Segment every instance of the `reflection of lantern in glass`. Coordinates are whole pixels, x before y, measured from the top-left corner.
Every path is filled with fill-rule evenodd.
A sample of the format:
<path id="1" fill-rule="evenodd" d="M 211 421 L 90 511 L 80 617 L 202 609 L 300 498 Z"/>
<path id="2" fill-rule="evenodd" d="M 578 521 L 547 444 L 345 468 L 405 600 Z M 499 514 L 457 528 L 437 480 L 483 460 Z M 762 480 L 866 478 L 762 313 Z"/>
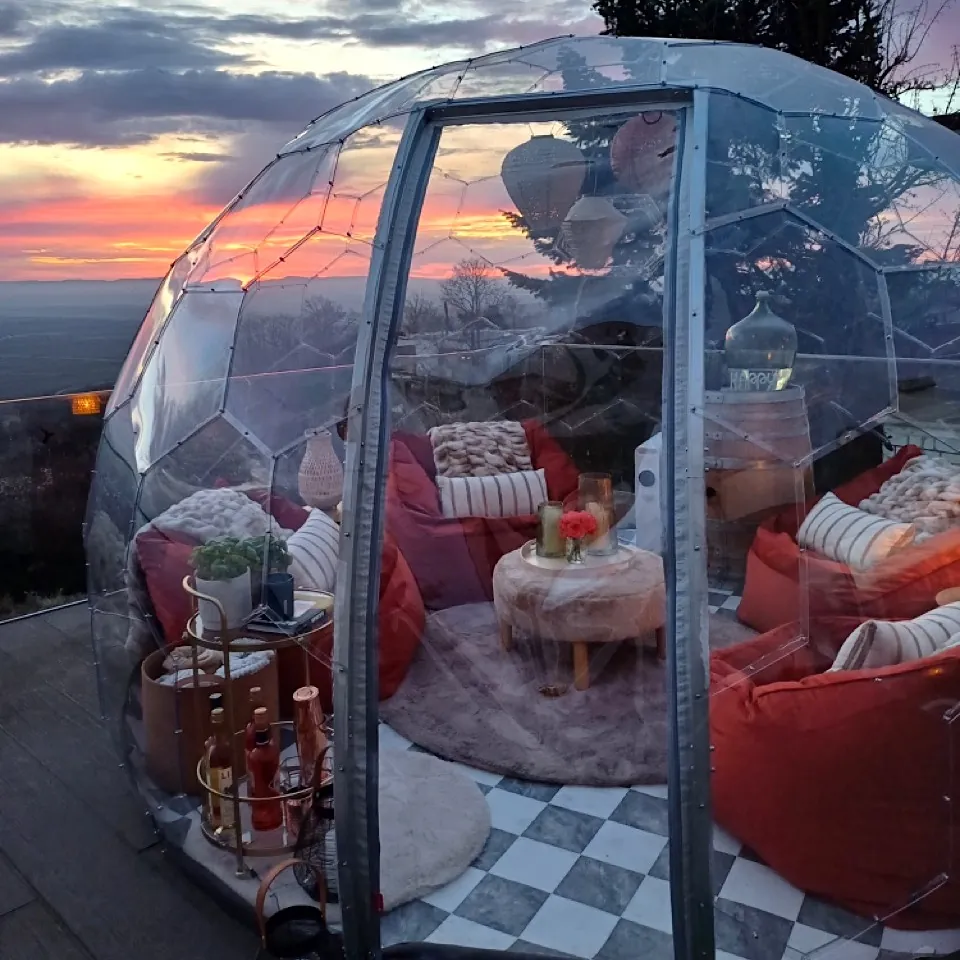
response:
<path id="1" fill-rule="evenodd" d="M 600 197 L 582 197 L 572 206 L 562 224 L 560 237 L 566 249 L 580 267 L 586 269 L 599 269 L 605 265 L 611 254 L 614 246 L 623 234 L 628 219 L 607 200 Z"/>
<path id="2" fill-rule="evenodd" d="M 797 335 L 794 326 L 774 313 L 769 306 L 769 292 L 760 290 L 756 295 L 756 306 L 750 314 L 730 327 L 726 333 L 724 354 L 729 373 L 729 389 L 740 391 L 771 391 L 785 389 L 790 381 L 797 349 Z"/>
<path id="3" fill-rule="evenodd" d="M 535 232 L 549 229 L 559 224 L 577 199 L 586 175 L 586 161 L 580 150 L 573 144 L 550 135 L 536 136 L 512 149 L 504 158 L 501 169 L 501 177 L 507 192 L 526 222 Z"/>
<path id="4" fill-rule="evenodd" d="M 676 125 L 672 114 L 659 113 L 653 115 L 645 114 L 632 118 L 622 125 L 611 142 L 610 151 L 611 166 L 619 182 L 628 189 L 649 195 L 655 199 L 662 197 L 668 192 L 672 175 L 676 142 Z"/>

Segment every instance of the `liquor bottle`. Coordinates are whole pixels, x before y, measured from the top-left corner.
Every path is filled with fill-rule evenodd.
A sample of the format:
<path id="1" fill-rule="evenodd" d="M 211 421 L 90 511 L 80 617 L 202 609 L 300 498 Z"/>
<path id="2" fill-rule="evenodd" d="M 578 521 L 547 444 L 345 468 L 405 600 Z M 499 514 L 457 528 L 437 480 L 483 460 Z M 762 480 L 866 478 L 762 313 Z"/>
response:
<path id="1" fill-rule="evenodd" d="M 225 724 L 225 716 L 222 708 L 215 708 L 211 714 L 212 734 L 208 741 L 206 759 L 207 779 L 210 787 L 222 794 L 231 794 L 234 786 L 230 737 Z M 211 827 L 215 830 L 232 830 L 234 826 L 234 811 L 233 802 L 211 793 L 209 800 L 209 818 Z"/>
<path id="2" fill-rule="evenodd" d="M 304 686 L 296 690 L 293 696 L 295 712 L 295 725 L 297 749 L 300 764 L 301 782 L 304 786 L 313 783 L 317 763 L 322 757 L 327 747 L 327 740 L 323 726 L 324 718 L 320 705 L 318 688 L 314 686 Z"/>
<path id="3" fill-rule="evenodd" d="M 724 357 L 729 373 L 728 389 L 736 391 L 773 391 L 785 389 L 791 379 L 797 348 L 797 334 L 793 325 L 771 311 L 769 304 L 770 293 L 760 290 L 756 295 L 756 305 L 751 313 L 730 327 L 725 336 Z"/>
<path id="4" fill-rule="evenodd" d="M 263 709 L 265 714 L 266 712 L 262 702 L 262 692 L 260 687 L 252 687 L 249 692 L 249 700 L 250 718 L 245 729 L 245 749 L 248 753 L 255 747 L 255 739 L 256 725 L 255 721 L 258 710 Z"/>
<path id="5" fill-rule="evenodd" d="M 259 799 L 276 798 L 276 802 L 260 802 L 252 804 L 252 812 L 251 819 L 254 830 L 269 831 L 281 827 L 283 819 L 283 811 L 280 792 L 276 783 L 280 760 L 279 748 L 268 726 L 256 729 L 254 749 L 247 753 L 248 788 L 250 797 Z"/>

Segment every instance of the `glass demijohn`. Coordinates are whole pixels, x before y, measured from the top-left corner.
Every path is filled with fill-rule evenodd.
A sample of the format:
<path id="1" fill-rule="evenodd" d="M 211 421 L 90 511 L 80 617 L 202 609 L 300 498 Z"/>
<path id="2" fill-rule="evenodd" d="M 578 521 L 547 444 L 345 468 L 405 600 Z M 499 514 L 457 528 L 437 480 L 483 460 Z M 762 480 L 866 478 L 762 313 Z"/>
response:
<path id="1" fill-rule="evenodd" d="M 797 336 L 794 326 L 770 310 L 768 291 L 759 291 L 756 295 L 756 305 L 751 313 L 730 327 L 725 336 L 725 359 L 729 374 L 728 388 L 737 391 L 772 391 L 785 389 L 791 379 L 797 348 Z"/>

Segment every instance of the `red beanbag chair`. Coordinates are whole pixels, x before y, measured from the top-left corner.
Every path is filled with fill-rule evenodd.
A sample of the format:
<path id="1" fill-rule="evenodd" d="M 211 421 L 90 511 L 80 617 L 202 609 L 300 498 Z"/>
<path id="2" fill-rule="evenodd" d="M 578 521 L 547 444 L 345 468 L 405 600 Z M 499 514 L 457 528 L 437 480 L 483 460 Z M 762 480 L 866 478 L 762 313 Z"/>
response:
<path id="1" fill-rule="evenodd" d="M 500 558 L 537 536 L 537 517 L 532 515 L 501 518 L 472 517 L 448 518 L 441 513 L 429 437 L 399 433 L 392 439 L 386 494 L 386 529 L 396 540 L 415 577 L 426 607 L 433 610 L 492 600 L 492 571 Z M 579 472 L 560 446 L 543 427 L 533 421 L 525 421 L 523 425 L 534 469 L 543 469 L 550 499 L 563 500 L 578 488 Z"/>
<path id="2" fill-rule="evenodd" d="M 713 653 L 711 663 L 712 792 L 715 819 L 795 887 L 868 918 L 888 916 L 887 925 L 904 929 L 934 929 L 960 926 L 960 885 L 953 867 L 960 853 L 951 840 L 960 824 L 960 800 L 953 782 L 960 746 L 948 714 L 955 708 L 960 692 L 960 648 L 907 664 L 874 670 L 825 673 L 844 640 L 860 621 L 854 617 L 811 621 L 811 642 L 803 641 L 799 624 L 788 624 L 745 643 Z"/>
<path id="3" fill-rule="evenodd" d="M 761 523 L 748 554 L 744 590 L 737 617 L 744 623 L 761 632 L 807 617 L 846 616 L 883 619 L 910 619 L 933 608 L 937 592 L 960 583 L 960 529 L 946 532 L 891 556 L 866 572 L 856 574 L 848 567 L 807 550 L 802 552 L 796 541 L 799 528 L 816 499 L 797 509 L 792 508 Z M 898 474 L 909 461 L 923 452 L 916 446 L 905 447 L 889 460 L 832 491 L 843 501 L 854 506 L 877 491 L 886 480 Z"/>
<path id="4" fill-rule="evenodd" d="M 380 581 L 379 632 L 380 699 L 391 697 L 405 676 L 419 643 L 425 619 L 424 606 L 413 575 L 393 539 L 388 535 L 384 540 Z M 182 588 L 183 578 L 192 572 L 189 564 L 190 554 L 198 542 L 185 535 L 173 535 L 149 528 L 136 537 L 137 557 L 145 579 L 148 593 L 167 645 L 179 645 L 191 612 L 190 598 Z M 303 508 L 279 497 L 251 494 L 251 498 L 270 510 L 273 516 L 287 529 L 298 529 L 306 519 L 307 513 Z M 313 651 L 314 657 L 310 663 L 310 681 L 320 688 L 325 710 L 332 710 L 331 678 L 326 664 L 332 653 L 332 634 L 326 644 Z M 286 695 L 303 682 L 302 658 L 297 650 L 281 651 L 281 694 Z M 297 676 L 285 682 L 288 660 L 296 667 Z"/>

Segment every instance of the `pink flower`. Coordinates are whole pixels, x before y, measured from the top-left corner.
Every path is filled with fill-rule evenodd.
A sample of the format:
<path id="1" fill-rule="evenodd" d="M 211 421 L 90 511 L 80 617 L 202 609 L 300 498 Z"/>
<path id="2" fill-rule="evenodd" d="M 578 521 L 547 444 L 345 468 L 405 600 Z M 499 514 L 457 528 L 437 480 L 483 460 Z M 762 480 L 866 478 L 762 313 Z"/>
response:
<path id="1" fill-rule="evenodd" d="M 559 528 L 561 535 L 566 538 L 578 540 L 591 535 L 597 531 L 597 520 L 591 513 L 584 511 L 571 511 L 564 514 L 560 519 Z"/>

